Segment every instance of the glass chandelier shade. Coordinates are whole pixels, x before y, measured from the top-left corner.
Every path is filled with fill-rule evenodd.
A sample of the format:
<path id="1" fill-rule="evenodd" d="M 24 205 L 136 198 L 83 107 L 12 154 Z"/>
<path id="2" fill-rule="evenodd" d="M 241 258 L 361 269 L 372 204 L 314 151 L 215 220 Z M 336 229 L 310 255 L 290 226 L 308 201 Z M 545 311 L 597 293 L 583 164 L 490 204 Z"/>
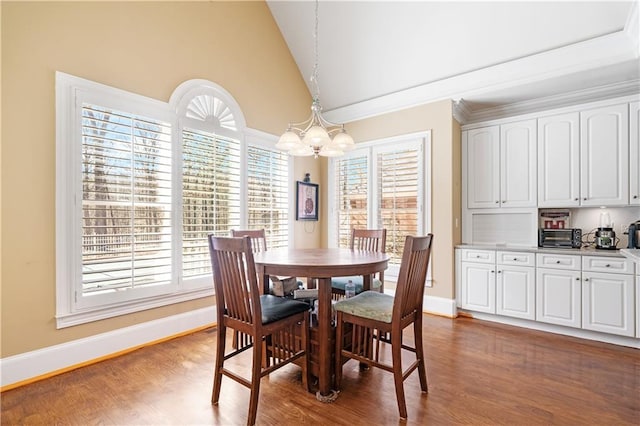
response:
<path id="1" fill-rule="evenodd" d="M 290 155 L 299 156 L 308 156 L 312 155 L 316 158 L 320 156 L 334 157 L 339 156 L 355 148 L 354 140 L 346 131 L 343 124 L 331 123 L 322 116 L 322 107 L 319 100 L 318 69 L 318 0 L 316 0 L 315 11 L 315 31 L 314 35 L 315 47 L 315 61 L 313 74 L 310 80 L 315 89 L 311 109 L 311 115 L 306 121 L 299 123 L 289 123 L 286 131 L 282 135 L 276 145 L 277 149 L 288 151 Z"/>

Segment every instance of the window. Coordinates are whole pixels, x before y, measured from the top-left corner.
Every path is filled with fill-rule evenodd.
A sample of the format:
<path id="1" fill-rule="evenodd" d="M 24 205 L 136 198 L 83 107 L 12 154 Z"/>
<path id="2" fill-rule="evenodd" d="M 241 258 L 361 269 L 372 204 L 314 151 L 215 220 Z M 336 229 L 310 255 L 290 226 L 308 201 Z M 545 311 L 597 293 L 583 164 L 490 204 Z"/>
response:
<path id="1" fill-rule="evenodd" d="M 229 235 L 231 228 L 266 228 L 272 247 L 288 244 L 289 190 L 289 161 L 287 156 L 273 148 L 276 137 L 246 128 L 240 109 L 228 92 L 212 83 L 195 79 L 177 88 L 169 104 L 60 73 L 56 74 L 57 148 L 56 214 L 57 236 L 57 323 L 59 328 L 214 294 L 206 235 Z"/>
<path id="2" fill-rule="evenodd" d="M 329 167 L 329 193 L 330 204 L 329 237 L 330 245 L 349 247 L 351 228 L 387 228 L 386 250 L 390 257 L 390 268 L 384 275 L 392 278 L 396 276 L 401 260 L 406 235 L 426 234 L 430 228 L 430 158 L 430 132 L 374 142 L 358 144 L 359 148 L 344 157 L 331 159 Z"/>

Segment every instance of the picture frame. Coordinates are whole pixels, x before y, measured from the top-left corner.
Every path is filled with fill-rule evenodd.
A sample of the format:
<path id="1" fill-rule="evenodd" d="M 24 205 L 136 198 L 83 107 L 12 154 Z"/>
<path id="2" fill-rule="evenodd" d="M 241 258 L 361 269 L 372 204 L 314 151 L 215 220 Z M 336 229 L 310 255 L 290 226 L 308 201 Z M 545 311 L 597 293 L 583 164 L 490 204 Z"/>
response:
<path id="1" fill-rule="evenodd" d="M 318 194 L 319 184 L 297 181 L 296 184 L 296 220 L 301 220 L 318 221 Z"/>

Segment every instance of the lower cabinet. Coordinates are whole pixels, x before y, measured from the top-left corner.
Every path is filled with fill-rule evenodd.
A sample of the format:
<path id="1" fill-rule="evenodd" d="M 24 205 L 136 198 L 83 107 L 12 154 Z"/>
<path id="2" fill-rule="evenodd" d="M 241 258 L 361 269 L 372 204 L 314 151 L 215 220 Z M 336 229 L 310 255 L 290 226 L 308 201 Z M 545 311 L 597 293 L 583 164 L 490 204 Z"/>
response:
<path id="1" fill-rule="evenodd" d="M 461 307 L 467 309 L 480 312 L 491 313 L 496 313 L 495 302 L 495 266 L 490 264 L 462 262 L 461 269 Z"/>
<path id="2" fill-rule="evenodd" d="M 496 289 L 496 314 L 532 320 L 535 319 L 535 268 L 528 267 L 508 266 L 498 266 L 497 270 Z"/>
<path id="3" fill-rule="evenodd" d="M 460 307 L 467 310 L 517 318 L 629 337 L 640 337 L 640 276 L 634 276 L 634 264 L 622 258 L 573 254 L 460 249 L 457 256 L 459 269 L 456 286 L 460 291 Z"/>
<path id="4" fill-rule="evenodd" d="M 536 274 L 536 320 L 542 322 L 572 327 L 581 327 L 581 275 L 580 271 L 563 270 L 559 269 L 538 268 Z"/>
<path id="5" fill-rule="evenodd" d="M 583 272 L 582 291 L 582 328 L 602 332 L 632 337 L 635 335 L 635 302 L 634 297 L 635 277 L 631 275 Z"/>

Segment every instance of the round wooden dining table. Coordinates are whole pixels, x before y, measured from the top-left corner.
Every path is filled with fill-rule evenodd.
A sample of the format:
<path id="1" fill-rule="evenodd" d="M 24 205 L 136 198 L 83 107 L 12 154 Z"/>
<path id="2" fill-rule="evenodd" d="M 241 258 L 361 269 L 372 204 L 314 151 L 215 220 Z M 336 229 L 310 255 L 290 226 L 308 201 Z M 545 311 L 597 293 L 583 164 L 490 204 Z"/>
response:
<path id="1" fill-rule="evenodd" d="M 384 271 L 388 267 L 389 256 L 384 253 L 343 248 L 316 248 L 314 249 L 276 249 L 255 253 L 254 260 L 265 293 L 269 292 L 269 276 L 285 276 L 308 277 L 308 282 L 313 281 L 317 282 L 318 290 L 318 343 L 319 347 L 318 356 L 318 389 L 321 396 L 331 394 L 331 388 L 333 383 L 331 371 L 332 364 L 331 357 L 335 350 L 332 339 L 331 310 L 331 277 L 362 275 L 363 279 L 363 289 L 371 289 L 372 274 Z"/>

